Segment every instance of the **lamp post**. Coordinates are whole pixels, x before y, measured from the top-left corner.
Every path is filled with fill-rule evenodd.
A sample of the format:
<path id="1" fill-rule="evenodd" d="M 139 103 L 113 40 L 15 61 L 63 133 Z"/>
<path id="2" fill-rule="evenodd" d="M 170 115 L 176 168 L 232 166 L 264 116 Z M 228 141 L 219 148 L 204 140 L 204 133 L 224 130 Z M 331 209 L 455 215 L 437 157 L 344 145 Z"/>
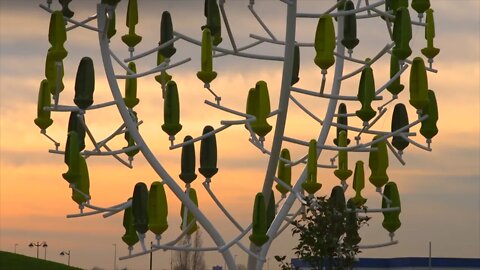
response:
<path id="1" fill-rule="evenodd" d="M 152 270 L 152 261 L 153 263 L 152 258 L 152 253 L 154 252 L 150 252 L 150 268 L 148 269 Z M 153 242 L 149 243 L 151 244 L 150 247 L 151 251 L 153 248 Z"/>
<path id="2" fill-rule="evenodd" d="M 429 258 L 428 262 L 429 270 L 433 269 L 432 268 L 432 245 L 430 240 L 429 242 Z"/>
<path id="3" fill-rule="evenodd" d="M 47 244 L 45 241 L 42 246 L 44 249 L 44 260 L 46 260 L 47 250 L 48 245 Z"/>
<path id="4" fill-rule="evenodd" d="M 116 266 L 117 254 L 116 243 L 112 244 L 114 247 L 114 268 L 112 269 L 116 270 L 117 269 Z"/>
<path id="5" fill-rule="evenodd" d="M 59 255 L 63 256 L 66 255 L 68 256 L 68 266 L 70 266 L 70 255 L 71 253 L 69 249 L 68 252 L 66 251 L 59 252 L 61 253 Z"/>
<path id="6" fill-rule="evenodd" d="M 36 243 L 32 242 L 29 245 L 29 247 L 35 247 L 37 248 L 36 253 L 37 256 L 35 257 L 39 258 L 39 247 L 41 246 L 45 248 L 45 260 L 46 258 L 46 247 L 48 247 L 47 243 L 44 241 L 41 243 L 37 241 Z"/>
<path id="7" fill-rule="evenodd" d="M 18 245 L 18 243 L 15 243 L 14 246 L 14 253 L 16 254 L 17 253 L 16 249 Z"/>

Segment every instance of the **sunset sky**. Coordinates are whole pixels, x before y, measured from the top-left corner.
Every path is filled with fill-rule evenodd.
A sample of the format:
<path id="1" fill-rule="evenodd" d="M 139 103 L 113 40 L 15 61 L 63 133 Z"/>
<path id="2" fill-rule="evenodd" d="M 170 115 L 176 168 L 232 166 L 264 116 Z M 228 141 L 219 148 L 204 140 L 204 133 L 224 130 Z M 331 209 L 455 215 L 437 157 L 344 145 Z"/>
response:
<path id="1" fill-rule="evenodd" d="M 49 14 L 37 6 L 45 1 L 0 1 L 0 249 L 13 252 L 16 242 L 18 253 L 35 257 L 35 249 L 27 247 L 30 242 L 48 241 L 47 259 L 65 263 L 67 259 L 58 255 L 62 250 L 71 250 L 71 264 L 88 269 L 97 266 L 112 270 L 115 244 L 118 256 L 125 256 L 128 251 L 121 238 L 124 232 L 121 213 L 105 219 L 100 215 L 67 220 L 66 214 L 78 213 L 78 207 L 71 199 L 71 192 L 61 174 L 67 170 L 62 156 L 48 153 L 54 144 L 41 134 L 34 123 L 39 85 L 43 79 L 46 53 L 50 45 L 48 41 Z M 429 73 L 429 88 L 435 91 L 439 108 L 438 134 L 433 140 L 431 153 L 410 145 L 403 156 L 407 164 L 403 167 L 390 152 L 389 177 L 398 184 L 402 203 L 401 227 L 395 235 L 400 244 L 380 249 L 364 250 L 360 257 L 391 257 L 428 256 L 428 242 L 432 241 L 432 257 L 480 257 L 480 2 L 476 0 L 433 0 L 436 28 L 435 46 L 441 49 L 433 65 L 438 73 Z M 212 180 L 212 188 L 225 206 L 245 228 L 250 224 L 254 195 L 261 190 L 268 157 L 248 143 L 248 133 L 242 126 L 234 126 L 217 135 L 219 154 L 219 172 Z M 219 127 L 221 120 L 238 120 L 237 116 L 222 112 L 204 104 L 204 100 L 214 100 L 195 75 L 200 65 L 200 48 L 183 41 L 175 42 L 177 52 L 171 62 L 177 62 L 191 56 L 192 61 L 169 72 L 178 84 L 180 98 L 182 131 L 177 135 L 177 144 L 187 135 L 200 136 L 204 125 Z M 268 82 L 272 111 L 277 107 L 281 77 L 281 63 L 232 57 L 215 58 L 213 63 L 218 75 L 211 88 L 222 97 L 222 105 L 244 112 L 248 91 L 259 79 Z M 110 157 L 92 157 L 88 159 L 92 204 L 105 207 L 123 202 L 131 196 L 135 183 L 142 181 L 148 185 L 159 178 L 142 155 L 138 154 L 134 161 L 134 169 L 129 169 Z M 204 25 L 203 1 L 183 0 L 151 1 L 139 0 L 139 23 L 135 32 L 144 38 L 136 48 L 139 53 L 152 48 L 159 42 L 159 26 L 161 13 L 165 10 L 171 11 L 175 31 L 201 39 L 200 26 Z M 160 85 L 150 76 L 138 80 L 138 96 L 141 102 L 135 109 L 143 123 L 139 129 L 155 155 L 181 187 L 180 172 L 180 149 L 168 151 L 168 136 L 160 129 L 163 122 L 163 104 Z M 61 95 L 61 104 L 72 106 L 77 65 L 82 57 L 90 55 L 95 65 L 96 84 L 94 100 L 96 104 L 112 100 L 101 60 L 97 35 L 91 31 L 78 28 L 69 33 L 65 47 L 69 53 L 65 61 L 65 89 Z M 248 1 L 231 0 L 226 2 L 226 11 L 237 42 L 241 46 L 253 42 L 248 33 L 268 37 L 248 10 Z M 387 42 L 386 24 L 379 18 L 360 21 L 358 31 L 360 43 L 352 56 L 361 59 L 374 56 Z M 192 186 L 198 191 L 200 207 L 228 242 L 238 233 L 218 209 L 202 186 L 200 174 Z M 321 127 L 291 102 L 285 135 L 307 141 L 317 137 Z M 122 124 L 116 108 L 109 108 L 87 112 L 86 119 L 96 138 L 105 138 Z M 284 25 L 285 3 L 271 0 L 257 0 L 255 8 L 265 22 L 280 40 L 284 40 Z M 298 87 L 318 91 L 321 79 L 320 69 L 313 64 L 314 48 L 302 48 L 302 63 Z M 125 12 L 128 0 L 124 0 L 118 6 L 116 35 L 112 41 L 112 49 L 122 60 L 128 56 L 127 48 L 119 38 L 129 30 L 125 27 Z M 169 206 L 169 228 L 161 240 L 167 242 L 176 237 L 180 231 L 180 203 L 171 191 L 167 191 Z M 372 214 L 370 225 L 362 230 L 363 244 L 387 242 L 388 234 L 381 226 L 382 215 Z M 60 150 L 64 149 L 69 114 L 56 112 L 51 114 L 54 123 L 46 132 L 61 143 Z M 293 240 L 288 229 L 273 245 L 269 253 L 271 269 L 275 269 L 274 255 L 292 255 Z M 96 1 L 72 1 L 70 7 L 75 12 L 74 19 L 80 21 L 96 12 Z M 297 42 L 313 42 L 316 20 L 298 19 Z M 325 113 L 326 101 L 322 99 L 292 94 L 322 119 Z M 385 57 L 373 65 L 377 89 L 389 78 L 389 57 Z M 319 169 L 318 179 L 323 185 L 319 195 L 328 195 L 332 187 L 340 183 L 329 169 Z M 299 12 L 325 11 L 334 2 L 306 0 L 299 4 Z M 425 45 L 423 27 L 413 26 L 412 56 L 418 56 Z M 116 266 L 139 270 L 147 269 L 148 257 L 119 261 Z M 407 105 L 411 122 L 416 119 L 415 110 L 408 103 L 408 70 L 401 78 L 406 87 L 397 100 Z M 170 252 L 160 251 L 154 254 L 154 269 L 170 269 Z M 380 208 L 381 200 L 368 180 L 364 192 L 370 208 Z M 280 56 L 283 52 L 281 46 L 268 44 L 252 49 L 253 53 Z M 341 95 L 356 95 L 359 76 L 342 83 Z M 156 64 L 156 55 L 137 62 L 137 71 L 147 71 Z M 393 104 L 382 119 L 375 125 L 376 129 L 389 130 Z M 207 266 L 223 265 L 222 257 L 216 252 L 206 254 Z M 298 159 L 308 150 L 304 147 L 285 143 L 291 150 L 293 159 Z M 349 167 L 353 170 L 356 159 L 368 161 L 368 153 L 350 155 Z M 238 263 L 246 264 L 246 255 L 240 249 L 232 248 Z M 114 150 L 126 146 L 122 135 L 109 144 Z M 318 161 L 324 165 L 337 153 L 325 151 Z M 349 114 L 360 108 L 360 102 L 347 101 Z M 416 126 L 409 131 L 418 132 L 415 141 L 426 144 Z M 231 48 L 224 27 L 222 47 Z M 213 244 L 207 233 L 203 231 L 204 247 Z M 383 101 L 375 101 L 374 108 L 389 100 L 391 95 L 385 92 Z M 331 85 L 333 67 L 328 71 L 327 90 Z M 359 66 L 348 63 L 345 68 L 345 74 Z M 266 138 L 265 146 L 270 147 L 273 136 L 273 131 Z M 299 176 L 302 168 L 294 168 L 293 179 Z M 331 130 L 327 143 L 331 144 L 336 129 Z M 349 119 L 351 125 L 361 126 L 359 120 Z M 362 141 L 366 142 L 372 139 L 364 134 Z M 120 75 L 125 73 L 116 65 L 116 70 Z M 249 245 L 249 240 L 246 236 L 242 243 Z M 54 1 L 54 9 L 59 8 L 58 1 Z M 198 161 L 199 145 L 195 145 Z M 352 141 L 355 135 L 352 131 L 349 136 Z M 93 149 L 89 141 L 86 149 Z M 346 195 L 353 196 L 350 188 Z M 366 166 L 366 179 L 370 173 Z M 119 80 L 120 89 L 125 83 Z M 417 13 L 411 12 L 413 20 Z"/>

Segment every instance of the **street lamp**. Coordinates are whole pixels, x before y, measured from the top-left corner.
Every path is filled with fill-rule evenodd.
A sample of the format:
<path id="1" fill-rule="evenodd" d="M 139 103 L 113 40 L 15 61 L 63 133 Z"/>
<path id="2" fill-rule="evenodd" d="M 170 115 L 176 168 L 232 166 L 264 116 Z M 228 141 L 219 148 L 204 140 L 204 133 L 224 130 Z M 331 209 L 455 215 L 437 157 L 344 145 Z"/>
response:
<path id="1" fill-rule="evenodd" d="M 48 245 L 47 244 L 45 241 L 42 246 L 44 249 L 44 260 L 46 260 L 47 250 Z"/>
<path id="2" fill-rule="evenodd" d="M 114 247 L 114 270 L 118 269 L 116 267 L 116 265 L 117 255 L 116 254 L 117 250 L 116 249 L 117 245 L 116 247 L 116 243 L 112 244 Z"/>
<path id="3" fill-rule="evenodd" d="M 70 251 L 69 249 L 67 253 L 67 251 L 62 251 L 62 253 L 61 251 L 59 255 L 64 256 L 64 255 L 68 255 L 68 266 L 70 266 Z"/>
<path id="4" fill-rule="evenodd" d="M 37 241 L 36 243 L 31 242 L 29 245 L 29 247 L 35 247 L 37 248 L 36 252 L 37 256 L 38 259 L 39 257 L 39 247 L 41 246 L 45 248 L 45 260 L 46 258 L 46 247 L 48 247 L 47 243 L 44 241 L 41 243 Z"/>
<path id="5" fill-rule="evenodd" d="M 153 256 L 152 257 L 153 252 L 151 250 L 150 255 L 150 268 L 148 269 L 152 270 Z M 150 250 L 154 249 L 153 248 L 153 242 L 149 243 L 151 244 L 150 246 Z"/>

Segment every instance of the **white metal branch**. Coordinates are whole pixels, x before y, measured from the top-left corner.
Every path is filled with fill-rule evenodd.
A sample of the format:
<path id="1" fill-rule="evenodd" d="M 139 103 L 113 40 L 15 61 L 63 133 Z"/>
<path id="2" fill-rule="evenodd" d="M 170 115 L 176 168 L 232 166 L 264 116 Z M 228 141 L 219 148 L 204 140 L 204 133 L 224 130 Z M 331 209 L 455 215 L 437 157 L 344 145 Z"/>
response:
<path id="1" fill-rule="evenodd" d="M 288 5 L 293 5 L 293 2 L 288 0 L 279 0 L 282 2 Z"/>
<path id="2" fill-rule="evenodd" d="M 210 137 L 215 134 L 220 132 L 230 127 L 230 125 L 222 125 L 222 126 L 218 128 L 200 136 L 179 144 L 173 145 L 168 148 L 171 150 L 176 149 L 184 146 L 189 145 L 202 140 L 203 139 Z"/>
<path id="3" fill-rule="evenodd" d="M 81 195 L 88 201 L 91 199 L 91 196 L 85 193 L 81 190 L 77 188 L 75 184 L 72 183 L 68 186 L 70 186 L 70 188 Z M 84 206 L 84 204 L 81 205 Z"/>
<path id="4" fill-rule="evenodd" d="M 290 192 L 294 193 L 296 197 L 302 204 L 306 204 L 306 202 L 300 193 L 292 190 L 292 186 L 290 186 L 286 184 L 280 179 L 278 177 L 274 177 L 274 181 L 279 184 Z"/>
<path id="5" fill-rule="evenodd" d="M 224 7 L 224 2 L 226 1 L 222 0 L 224 1 L 220 1 L 220 5 L 219 5 L 222 18 L 226 28 L 228 36 L 232 46 L 234 52 L 237 52 L 238 50 L 235 42 L 234 37 L 231 30 L 228 20 Z"/>
<path id="6" fill-rule="evenodd" d="M 284 61 L 283 57 L 277 56 L 259 55 L 257 54 L 243 53 L 239 51 L 235 52 L 233 50 L 229 50 L 215 46 L 212 49 L 215 51 L 222 52 L 227 54 L 232 55 L 254 59 L 265 60 L 280 61 Z M 174 35 L 177 36 L 186 41 L 196 45 L 201 46 L 201 42 L 182 34 L 175 31 L 174 30 Z"/>
<path id="7" fill-rule="evenodd" d="M 60 146 L 60 143 L 58 142 L 50 136 L 47 133 L 45 129 L 43 129 L 39 132 L 47 138 L 52 142 L 54 143 L 55 149 L 56 150 L 58 151 L 58 147 Z"/>
<path id="8" fill-rule="evenodd" d="M 78 114 L 77 117 L 80 123 L 83 127 L 89 138 L 93 144 L 96 150 L 99 152 L 101 151 L 97 144 L 95 139 L 93 135 L 90 130 L 86 124 L 83 114 Z"/>
<path id="9" fill-rule="evenodd" d="M 141 73 L 137 73 L 126 75 L 116 75 L 114 76 L 118 79 L 128 79 L 145 77 L 145 76 L 167 70 L 183 64 L 187 62 L 191 61 L 191 58 L 187 58 L 185 59 L 180 61 L 173 64 L 168 64 L 165 62 L 147 71 Z"/>
<path id="10" fill-rule="evenodd" d="M 128 200 L 125 202 L 114 206 L 108 207 L 102 207 L 93 205 L 89 203 L 84 203 L 83 206 L 90 209 L 102 212 L 106 212 L 119 211 L 123 210 L 129 207 L 131 207 L 132 201 L 133 200 Z"/>
<path id="11" fill-rule="evenodd" d="M 393 146 L 387 139 L 386 141 L 385 141 L 387 145 L 390 150 L 401 164 L 404 165 L 406 164 L 402 157 Z"/>
<path id="12" fill-rule="evenodd" d="M 399 135 L 406 140 L 411 143 L 415 146 L 423 150 L 431 152 L 433 150 L 430 147 L 426 146 L 425 146 L 413 140 L 402 134 Z"/>
<path id="13" fill-rule="evenodd" d="M 376 96 L 382 93 L 391 83 L 399 78 L 404 71 L 406 71 L 408 67 L 408 64 L 404 64 L 398 72 L 389 80 L 377 90 L 376 89 L 375 94 Z"/>
<path id="14" fill-rule="evenodd" d="M 321 93 L 314 91 L 304 89 L 296 87 L 291 87 L 291 91 L 296 92 L 307 95 L 331 99 L 342 100 L 358 100 L 358 96 L 348 96 L 329 94 Z M 376 100 L 381 100 L 384 98 L 381 96 L 377 96 L 373 99 Z"/>
<path id="15" fill-rule="evenodd" d="M 253 5 L 248 5 L 248 7 L 252 14 L 256 19 L 262 27 L 272 39 L 276 41 L 277 39 L 270 30 L 265 24 L 255 11 L 253 7 Z"/>
<path id="16" fill-rule="evenodd" d="M 386 1 L 382 0 L 367 6 L 347 11 L 341 11 L 334 13 L 329 13 L 330 16 L 335 17 L 340 17 L 358 13 L 373 9 L 374 8 L 384 4 L 385 2 Z M 297 13 L 297 17 L 304 18 L 312 18 L 317 19 L 326 14 L 328 14 L 326 12 L 324 13 Z M 330 10 L 333 11 L 337 6 Z"/>
<path id="17" fill-rule="evenodd" d="M 232 246 L 241 242 L 239 242 L 252 228 L 252 224 L 249 224 L 244 230 L 243 229 L 239 235 L 238 235 L 228 243 L 225 245 L 221 247 L 219 247 L 219 251 L 223 251 L 228 249 Z"/>
<path id="18" fill-rule="evenodd" d="M 322 13 L 321 14 L 317 14 L 317 16 L 316 17 L 303 16 L 306 15 L 311 15 L 313 16 L 313 14 L 301 13 L 297 13 L 297 15 L 295 16 L 302 18 L 318 18 L 325 15 L 330 14 L 341 5 L 345 3 L 347 1 L 343 0 L 342 1 L 338 1 L 331 7 Z"/>
<path id="19" fill-rule="evenodd" d="M 239 48 L 237 48 L 237 52 L 246 50 L 254 47 L 264 42 L 262 41 L 256 41 L 252 43 Z M 216 54 L 212 56 L 215 58 L 225 56 L 230 54 L 227 53 L 216 53 Z"/>
<path id="20" fill-rule="evenodd" d="M 128 74 L 135 74 L 128 66 L 123 63 L 110 48 L 108 48 L 110 56 L 125 70 Z M 114 71 L 112 66 L 112 72 Z"/>
<path id="21" fill-rule="evenodd" d="M 95 27 L 90 26 L 85 23 L 88 22 L 96 18 L 96 16 L 95 14 L 95 18 L 91 19 L 91 17 L 87 18 L 86 21 L 87 22 L 79 22 L 70 18 L 64 16 L 64 20 L 73 24 L 77 26 L 78 28 L 78 26 L 94 31 L 98 32 L 102 32 L 102 31 Z M 54 11 L 48 7 L 43 4 L 39 4 L 39 7 L 43 9 L 49 13 L 53 13 Z"/>
<path id="22" fill-rule="evenodd" d="M 371 59 L 369 63 L 355 70 L 348 74 L 341 77 L 341 80 L 344 80 L 352 77 L 362 72 L 364 68 L 368 65 L 372 65 L 373 64 L 384 55 L 389 52 L 389 51 L 394 45 L 394 43 L 390 43 L 392 44 L 387 44 L 376 56 Z"/>
<path id="23" fill-rule="evenodd" d="M 368 63 L 364 60 L 362 60 L 354 58 L 350 56 L 345 55 L 341 55 L 335 52 L 334 55 L 337 57 L 342 58 L 346 60 L 351 62 L 356 63 L 363 65 L 365 65 Z"/>
<path id="24" fill-rule="evenodd" d="M 159 45 L 152 49 L 146 51 L 142 53 L 137 54 L 132 57 L 131 57 L 124 59 L 125 64 L 126 63 L 142 58 L 151 54 L 159 51 L 159 50 L 164 48 L 170 45 L 181 38 L 177 37 L 175 37 L 167 41 L 160 45 Z"/>
<path id="25" fill-rule="evenodd" d="M 283 227 L 278 230 L 276 236 L 274 237 L 278 237 L 284 230 L 290 226 L 292 221 L 302 212 L 302 207 L 298 207 L 300 208 L 292 215 L 292 218 L 285 217 L 286 222 L 287 221 Z"/>
<path id="26" fill-rule="evenodd" d="M 244 229 L 235 219 L 230 213 L 223 205 L 218 199 L 214 193 L 211 189 L 210 184 L 210 182 L 206 180 L 202 184 L 212 199 L 215 203 L 225 215 L 239 231 L 244 231 Z"/>
<path id="27" fill-rule="evenodd" d="M 428 66 L 425 67 L 426 71 L 428 71 L 433 73 L 437 73 L 439 71 L 436 69 L 434 69 Z M 410 64 L 410 65 L 412 64 L 412 60 L 406 59 L 405 58 L 404 62 Z M 389 50 L 388 53 L 391 54 L 393 53 Z"/>
<path id="28" fill-rule="evenodd" d="M 81 26 L 83 27 L 87 23 L 91 21 L 96 19 L 97 17 L 97 15 L 95 14 L 93 15 L 92 15 L 88 17 L 84 20 L 79 22 L 79 24 L 75 24 L 71 26 L 67 27 L 66 26 L 66 31 L 70 31 L 76 28 Z"/>
<path id="29" fill-rule="evenodd" d="M 253 34 L 250 34 L 249 36 L 254 39 L 264 42 L 280 45 L 285 45 L 285 41 L 275 40 L 257 35 Z M 296 46 L 297 45 L 300 47 L 313 47 L 314 45 L 314 43 L 312 42 L 308 43 L 302 42 L 296 42 Z"/>
<path id="30" fill-rule="evenodd" d="M 98 141 L 98 146 L 101 147 L 102 147 L 111 140 L 117 136 L 126 132 L 125 125 L 126 124 L 122 124 L 121 126 L 110 135 L 106 137 L 106 138 L 99 142 Z M 88 157 L 88 155 L 84 155 L 87 157 Z M 139 122 L 140 125 L 140 122 L 144 122 L 142 121 Z"/>
<path id="31" fill-rule="evenodd" d="M 323 125 L 323 121 L 314 114 L 309 110 L 295 98 L 291 95 L 290 94 L 290 99 L 301 109 L 308 115 L 314 119 L 316 121 L 322 125 Z"/>
<path id="32" fill-rule="evenodd" d="M 346 150 L 352 152 L 369 152 L 376 151 L 376 148 L 373 148 L 367 147 L 371 145 L 364 144 L 348 147 L 344 147 L 334 146 L 317 144 L 317 149 L 321 149 L 335 151 Z M 284 136 L 284 141 L 308 147 L 309 146 L 309 142 L 297 139 Z"/>
<path id="33" fill-rule="evenodd" d="M 267 261 L 265 257 L 258 256 L 258 255 L 253 252 L 246 247 L 240 242 L 236 243 L 240 248 L 241 249 L 250 256 L 251 256 L 257 260 L 262 262 L 266 262 Z"/>
<path id="34" fill-rule="evenodd" d="M 181 234 L 174 240 L 170 242 L 163 245 L 153 245 L 152 249 L 148 250 L 146 250 L 126 256 L 119 257 L 119 260 L 129 259 L 147 254 L 160 250 L 180 250 L 186 248 L 187 248 L 191 245 L 183 246 L 175 246 L 188 232 L 190 229 L 195 223 L 196 222 L 192 222 L 185 228 L 187 229 L 182 230 Z"/>
<path id="35" fill-rule="evenodd" d="M 139 149 L 139 146 L 135 145 L 133 146 L 131 146 L 116 150 L 104 151 L 100 152 L 100 151 L 93 150 L 95 151 L 84 151 L 84 154 L 87 156 L 103 156 L 116 155 L 125 153 Z"/>
<path id="36" fill-rule="evenodd" d="M 108 101 L 110 102 L 106 102 L 94 105 L 89 106 L 86 110 L 81 109 L 77 106 L 61 105 L 52 106 L 48 107 L 44 107 L 45 112 L 46 111 L 59 112 L 81 112 L 91 110 L 99 109 L 111 106 L 116 105 L 116 101 Z"/>
<path id="37" fill-rule="evenodd" d="M 379 119 L 386 113 L 387 109 L 388 108 L 384 108 L 379 110 L 379 114 L 370 122 L 359 132 L 357 136 L 359 137 L 364 131 L 368 130 L 377 123 Z"/>
<path id="38" fill-rule="evenodd" d="M 384 108 L 385 107 L 389 104 L 398 99 L 398 96 L 396 95 L 392 95 L 392 98 L 391 99 L 380 106 L 378 108 L 379 111 L 382 111 Z"/>
<path id="39" fill-rule="evenodd" d="M 335 127 L 336 127 L 357 132 L 363 131 L 362 130 L 365 128 L 358 128 L 341 124 L 333 122 L 331 125 Z M 390 133 L 386 131 L 374 130 L 365 130 L 362 132 L 367 134 L 384 135 Z M 415 136 L 416 134 L 417 133 L 409 132 L 411 133 L 406 133 L 408 137 L 409 136 Z"/>

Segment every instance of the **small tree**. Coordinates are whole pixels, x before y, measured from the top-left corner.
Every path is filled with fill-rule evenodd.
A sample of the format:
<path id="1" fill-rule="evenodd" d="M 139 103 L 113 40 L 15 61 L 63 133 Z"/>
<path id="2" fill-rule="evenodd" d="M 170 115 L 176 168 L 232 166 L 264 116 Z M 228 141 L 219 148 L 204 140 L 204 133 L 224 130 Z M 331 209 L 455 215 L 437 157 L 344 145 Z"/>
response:
<path id="1" fill-rule="evenodd" d="M 368 221 L 368 217 L 362 218 L 358 217 L 355 204 L 350 199 L 346 206 L 342 187 L 335 187 L 330 198 L 322 197 L 306 198 L 306 214 L 292 222 L 293 227 L 292 234 L 299 237 L 298 245 L 294 249 L 296 255 L 303 260 L 310 264 L 313 269 L 348 269 L 353 266 L 355 255 L 360 253 L 358 245 L 361 239 L 358 233 L 358 229 Z M 286 256 L 274 256 L 283 270 L 295 269 L 292 264 L 285 262 Z"/>
<path id="2" fill-rule="evenodd" d="M 175 254 L 174 261 L 174 265 L 173 270 L 204 270 L 206 269 L 204 257 L 204 253 L 200 251 L 195 251 L 181 250 L 183 251 L 178 251 L 173 254 Z M 201 231 L 197 230 L 194 234 L 193 241 L 191 243 L 193 248 L 198 248 L 202 247 Z M 191 241 L 185 237 L 183 244 L 187 244 Z"/>
<path id="3" fill-rule="evenodd" d="M 237 264 L 237 270 L 247 270 L 247 267 L 245 265 L 241 264 Z"/>

